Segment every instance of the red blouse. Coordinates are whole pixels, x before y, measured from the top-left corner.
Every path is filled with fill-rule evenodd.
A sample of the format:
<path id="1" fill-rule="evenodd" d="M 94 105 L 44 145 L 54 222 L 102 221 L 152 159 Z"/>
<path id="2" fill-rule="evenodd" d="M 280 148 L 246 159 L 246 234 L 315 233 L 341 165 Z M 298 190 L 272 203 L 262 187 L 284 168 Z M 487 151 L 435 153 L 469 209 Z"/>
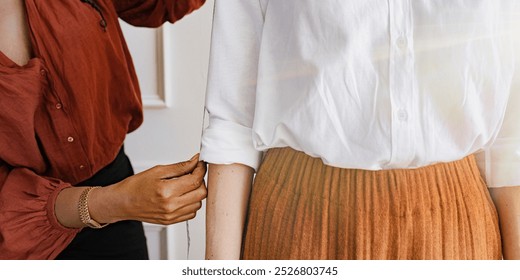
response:
<path id="1" fill-rule="evenodd" d="M 205 0 L 97 0 L 99 11 L 90 5 L 79 0 L 58 1 L 36 0 L 25 0 L 31 40 L 35 56 L 24 66 L 17 65 L 0 51 L 0 259 L 53 259 L 67 246 L 79 230 L 66 228 L 60 225 L 55 216 L 54 207 L 57 194 L 63 189 L 87 179 L 113 160 L 121 146 L 127 133 L 136 129 L 143 121 L 139 87 L 133 64 L 118 22 L 118 17 L 134 25 L 156 27 L 167 21 L 174 22 L 201 6 Z"/>

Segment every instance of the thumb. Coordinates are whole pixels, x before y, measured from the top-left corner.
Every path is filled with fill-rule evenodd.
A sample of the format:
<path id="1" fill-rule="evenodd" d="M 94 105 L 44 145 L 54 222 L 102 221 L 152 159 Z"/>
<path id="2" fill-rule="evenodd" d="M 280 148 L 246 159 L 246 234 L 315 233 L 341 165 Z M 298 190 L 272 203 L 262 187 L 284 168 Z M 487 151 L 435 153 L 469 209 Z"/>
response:
<path id="1" fill-rule="evenodd" d="M 190 173 L 194 170 L 197 165 L 199 158 L 199 154 L 195 154 L 190 160 L 177 163 L 163 166 L 161 170 L 161 179 L 163 180 L 167 180 L 182 176 L 186 174 Z"/>

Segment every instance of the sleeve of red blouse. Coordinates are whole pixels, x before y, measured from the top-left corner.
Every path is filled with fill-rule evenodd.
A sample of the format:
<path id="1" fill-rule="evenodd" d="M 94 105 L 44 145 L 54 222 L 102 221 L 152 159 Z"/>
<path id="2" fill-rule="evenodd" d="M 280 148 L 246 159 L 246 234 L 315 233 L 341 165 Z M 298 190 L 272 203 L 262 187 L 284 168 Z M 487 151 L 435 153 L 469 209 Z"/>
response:
<path id="1" fill-rule="evenodd" d="M 27 168 L 12 168 L 0 161 L 0 259 L 54 259 L 71 241 L 80 229 L 71 229 L 63 227 L 57 220 L 55 215 L 54 206 L 58 193 L 65 188 L 71 186 L 56 179 L 40 177 Z"/>
<path id="2" fill-rule="evenodd" d="M 114 5 L 120 18 L 132 25 L 144 27 L 157 27 L 168 21 L 172 23 L 178 20 L 202 6 L 205 2 L 205 0 L 113 0 Z"/>

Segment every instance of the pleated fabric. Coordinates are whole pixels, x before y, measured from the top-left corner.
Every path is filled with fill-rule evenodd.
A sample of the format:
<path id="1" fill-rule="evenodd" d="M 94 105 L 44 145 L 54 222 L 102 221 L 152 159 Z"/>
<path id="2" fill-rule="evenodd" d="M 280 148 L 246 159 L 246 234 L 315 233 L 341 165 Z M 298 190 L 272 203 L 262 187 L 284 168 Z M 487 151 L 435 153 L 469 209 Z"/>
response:
<path id="1" fill-rule="evenodd" d="M 268 151 L 256 177 L 252 191 L 244 235 L 242 259 L 454 259 L 501 259 L 501 241 L 497 213 L 473 156 L 449 163 L 441 163 L 416 169 L 401 169 L 374 171 L 336 168 L 325 165 L 321 160 L 289 148 L 277 148 Z"/>

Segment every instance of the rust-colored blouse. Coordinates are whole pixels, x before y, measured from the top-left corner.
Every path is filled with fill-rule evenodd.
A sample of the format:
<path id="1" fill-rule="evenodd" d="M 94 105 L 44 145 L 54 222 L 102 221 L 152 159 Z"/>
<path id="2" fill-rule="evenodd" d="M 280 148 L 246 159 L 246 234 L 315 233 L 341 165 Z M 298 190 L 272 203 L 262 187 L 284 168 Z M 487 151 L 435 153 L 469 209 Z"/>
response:
<path id="1" fill-rule="evenodd" d="M 132 62 L 118 22 L 118 16 L 133 25 L 155 27 L 166 21 L 174 22 L 202 5 L 205 0 L 96 0 L 97 8 L 80 0 L 55 1 L 39 0 L 25 0 L 31 39 L 35 57 L 23 66 L 17 65 L 0 52 L 0 259 L 53 259 L 67 246 L 79 230 L 65 228 L 55 219 L 54 207 L 56 196 L 62 189 L 78 183 L 90 177 L 113 160 L 128 133 L 136 129 L 142 122 L 143 117 L 138 83 Z"/>

